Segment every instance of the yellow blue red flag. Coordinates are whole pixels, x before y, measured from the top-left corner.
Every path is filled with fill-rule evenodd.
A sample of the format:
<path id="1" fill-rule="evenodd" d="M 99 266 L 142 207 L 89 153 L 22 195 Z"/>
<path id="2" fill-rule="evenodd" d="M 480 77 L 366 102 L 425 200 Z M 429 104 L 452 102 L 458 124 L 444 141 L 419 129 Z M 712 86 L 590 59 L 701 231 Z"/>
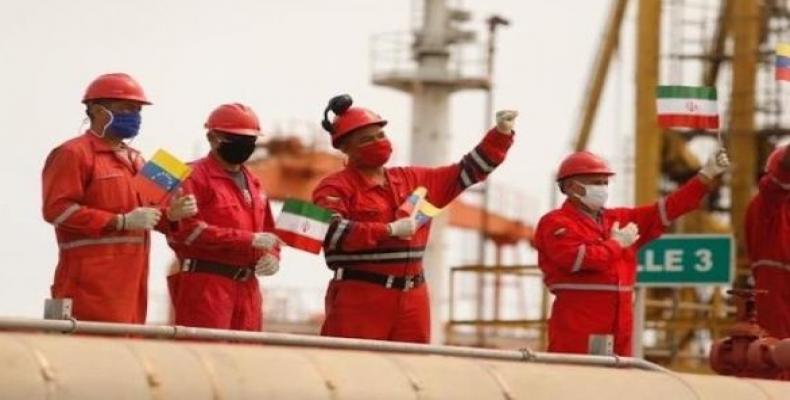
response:
<path id="1" fill-rule="evenodd" d="M 419 187 L 414 190 L 399 208 L 398 213 L 399 217 L 413 216 L 417 221 L 419 226 L 424 225 L 441 212 L 441 210 L 426 200 L 427 190 L 425 187 Z"/>
<path id="2" fill-rule="evenodd" d="M 790 81 L 790 44 L 785 43 L 781 43 L 777 45 L 775 55 L 775 79 L 782 81 Z"/>
<path id="3" fill-rule="evenodd" d="M 159 203 L 169 194 L 176 190 L 184 180 L 188 177 L 191 172 L 191 167 L 163 149 L 158 149 L 151 159 L 146 163 L 135 178 L 136 188 L 146 203 Z"/>

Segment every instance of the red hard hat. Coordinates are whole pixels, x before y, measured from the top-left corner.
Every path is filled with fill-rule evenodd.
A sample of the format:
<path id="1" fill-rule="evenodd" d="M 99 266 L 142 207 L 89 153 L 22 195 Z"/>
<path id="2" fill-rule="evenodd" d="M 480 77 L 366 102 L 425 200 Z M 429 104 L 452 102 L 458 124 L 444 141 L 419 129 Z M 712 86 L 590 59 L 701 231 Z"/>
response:
<path id="1" fill-rule="evenodd" d="M 205 124 L 205 128 L 233 134 L 252 136 L 256 136 L 261 135 L 259 121 L 254 111 L 249 107 L 243 104 L 236 103 L 222 105 L 213 110 Z"/>
<path id="2" fill-rule="evenodd" d="M 614 171 L 611 171 L 606 161 L 592 153 L 587 151 L 582 151 L 573 153 L 565 158 L 561 164 L 557 176 L 557 181 L 570 177 L 580 175 L 600 174 L 609 175 L 614 175 Z"/>
<path id="3" fill-rule="evenodd" d="M 787 150 L 790 145 L 783 145 L 785 146 L 778 147 L 773 151 L 766 162 L 765 171 L 770 174 L 776 176 L 779 172 L 779 165 L 780 161 L 784 156 Z"/>
<path id="4" fill-rule="evenodd" d="M 332 125 L 334 131 L 331 136 L 333 145 L 337 144 L 338 140 L 355 130 L 371 125 L 378 125 L 383 126 L 387 124 L 386 120 L 382 119 L 380 115 L 370 110 L 359 107 L 352 107 L 334 118 Z"/>
<path id="5" fill-rule="evenodd" d="M 106 99 L 128 100 L 138 102 L 149 105 L 151 104 L 148 100 L 140 84 L 130 76 L 124 73 L 111 73 L 102 75 L 93 80 L 87 88 L 82 100 L 83 103 L 95 100 Z"/>

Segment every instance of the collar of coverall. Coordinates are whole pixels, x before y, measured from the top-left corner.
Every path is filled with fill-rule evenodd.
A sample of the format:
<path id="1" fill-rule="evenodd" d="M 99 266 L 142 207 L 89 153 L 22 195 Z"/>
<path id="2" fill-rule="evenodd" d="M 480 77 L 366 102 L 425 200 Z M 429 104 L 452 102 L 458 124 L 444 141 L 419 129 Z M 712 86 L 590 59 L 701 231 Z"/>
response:
<path id="1" fill-rule="evenodd" d="M 369 179 L 360 173 L 356 168 L 350 166 L 346 168 L 351 171 L 351 176 L 355 183 L 355 186 L 361 188 L 365 190 L 369 190 L 378 186 L 373 180 Z M 392 174 L 389 168 L 385 168 L 385 176 L 387 180 L 391 185 L 395 185 L 400 183 L 400 179 L 396 174 Z"/>
<path id="2" fill-rule="evenodd" d="M 207 172 L 211 177 L 215 177 L 232 179 L 227 170 L 217 161 L 216 157 L 217 157 L 214 153 L 210 152 L 207 157 L 208 159 L 208 168 Z M 246 177 L 248 175 L 248 171 L 245 165 L 242 164 L 239 171 L 243 173 Z"/>
<path id="3" fill-rule="evenodd" d="M 115 148 L 111 146 L 106 142 L 97 136 L 89 129 L 85 131 L 84 135 L 88 137 L 89 142 L 94 150 L 94 151 L 99 152 L 113 152 L 122 149 L 126 149 L 134 153 L 139 153 L 138 151 L 127 146 L 125 143 L 121 142 L 119 148 Z"/>
<path id="4" fill-rule="evenodd" d="M 603 223 L 603 212 L 605 211 L 605 207 L 601 209 L 596 216 L 591 215 L 584 211 L 585 210 L 580 209 L 573 204 L 570 199 L 566 199 L 562 206 L 562 209 L 567 211 L 569 210 L 574 213 L 580 216 L 582 220 L 586 220 L 593 223 L 598 227 Z"/>

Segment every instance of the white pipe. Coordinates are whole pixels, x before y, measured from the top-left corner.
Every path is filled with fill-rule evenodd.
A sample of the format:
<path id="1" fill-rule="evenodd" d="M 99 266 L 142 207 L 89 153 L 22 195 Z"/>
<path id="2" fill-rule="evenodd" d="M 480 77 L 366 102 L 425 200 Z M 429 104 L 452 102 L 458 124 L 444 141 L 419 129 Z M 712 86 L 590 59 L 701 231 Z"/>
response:
<path id="1" fill-rule="evenodd" d="M 632 368 L 664 372 L 669 372 L 662 367 L 644 360 L 630 357 L 581 355 L 535 352 L 527 348 L 516 350 L 498 350 L 453 346 L 445 346 L 360 339 L 326 337 L 280 333 L 241 331 L 162 325 L 143 325 L 67 320 L 50 320 L 0 317 L 0 330 L 13 331 L 33 331 L 121 336 L 133 336 L 172 339 L 194 339 L 218 341 L 233 341 L 291 346 L 318 347 L 322 348 L 428 354 L 458 357 L 467 357 L 552 364 L 570 364 L 590 366 Z"/>

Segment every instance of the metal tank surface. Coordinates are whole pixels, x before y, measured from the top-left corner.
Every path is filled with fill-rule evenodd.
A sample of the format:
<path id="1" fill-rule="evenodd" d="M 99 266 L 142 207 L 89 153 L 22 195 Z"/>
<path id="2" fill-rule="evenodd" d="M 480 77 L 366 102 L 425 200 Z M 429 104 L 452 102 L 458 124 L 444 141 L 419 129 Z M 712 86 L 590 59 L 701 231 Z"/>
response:
<path id="1" fill-rule="evenodd" d="M 641 360 L 627 358 L 563 355 L 534 352 L 526 349 L 509 351 L 315 337 L 284 334 L 240 332 L 166 326 L 140 326 L 69 321 L 22 320 L 0 318 L 0 399 L 27 399 L 89 400 L 96 399 L 410 399 L 646 399 L 666 400 L 705 399 L 790 399 L 790 383 L 784 382 L 705 375 L 678 374 Z M 90 337 L 65 333 L 92 333 Z"/>

